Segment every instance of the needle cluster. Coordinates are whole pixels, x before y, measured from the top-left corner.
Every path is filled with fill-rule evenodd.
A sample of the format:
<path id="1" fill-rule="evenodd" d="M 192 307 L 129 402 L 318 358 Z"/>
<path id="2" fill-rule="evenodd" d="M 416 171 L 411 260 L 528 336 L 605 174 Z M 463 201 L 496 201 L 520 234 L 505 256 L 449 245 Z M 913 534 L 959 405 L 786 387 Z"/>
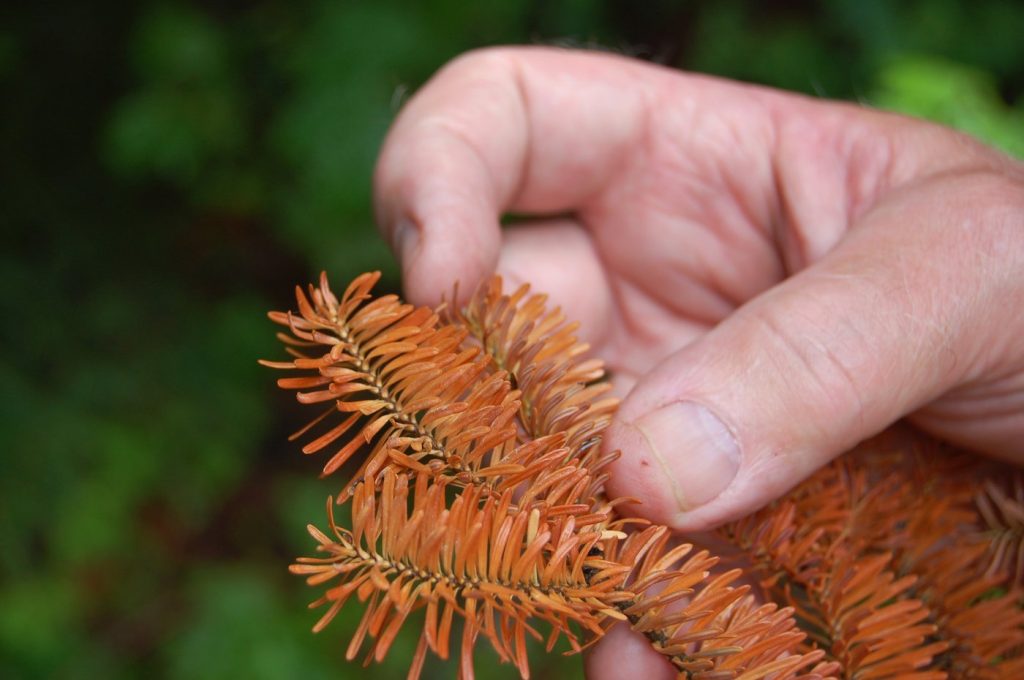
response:
<path id="1" fill-rule="evenodd" d="M 263 364 L 292 373 L 277 383 L 322 411 L 296 435 L 305 454 L 327 453 L 322 473 L 348 472 L 336 496 L 328 499 L 328 530 L 309 527 L 318 555 L 299 559 L 290 569 L 324 590 L 311 606 L 326 608 L 313 630 L 322 630 L 346 603 L 356 600 L 364 614 L 345 654 L 380 662 L 403 626 L 415 625 L 421 632 L 408 677 L 419 678 L 427 653 L 446 658 L 457 652 L 460 678 L 473 678 L 473 648 L 481 637 L 528 678 L 527 638 L 545 641 L 549 650 L 562 638 L 577 652 L 618 624 L 640 631 L 684 679 L 903 679 L 1024 677 L 1024 623 L 1019 588 L 1024 562 L 1024 488 L 987 479 L 973 459 L 908 445 L 878 443 L 825 469 L 780 501 L 717 532 L 718 542 L 730 548 L 724 560 L 690 543 L 675 543 L 668 529 L 618 514 L 622 500 L 605 496 L 606 467 L 616 456 L 601 449 L 601 436 L 616 408 L 599 361 L 588 359 L 571 323 L 525 287 L 506 294 L 497 278 L 476 292 L 464 307 L 416 308 L 391 295 L 372 297 L 378 274 L 363 274 L 338 298 L 323 275 L 318 285 L 296 290 L 297 312 L 271 312 L 291 359 Z M 334 519 L 337 505 L 347 506 L 352 520 L 344 527 Z"/>

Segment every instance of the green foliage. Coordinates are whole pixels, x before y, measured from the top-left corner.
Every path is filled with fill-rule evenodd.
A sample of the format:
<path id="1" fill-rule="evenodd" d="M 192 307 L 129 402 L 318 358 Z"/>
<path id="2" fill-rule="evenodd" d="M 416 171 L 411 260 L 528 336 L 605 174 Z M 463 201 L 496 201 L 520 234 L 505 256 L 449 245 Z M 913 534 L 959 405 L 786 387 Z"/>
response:
<path id="1" fill-rule="evenodd" d="M 246 139 L 242 107 L 224 33 L 210 18 L 195 10 L 183 7 L 160 5 L 141 18 L 131 49 L 131 61 L 146 87 L 125 98 L 116 109 L 111 121 L 107 152 L 111 165 L 125 175 L 146 173 L 190 187 L 205 177 L 206 172 L 238 155 Z"/>
<path id="2" fill-rule="evenodd" d="M 122 99 L 113 109 L 104 139 L 104 154 L 108 166 L 125 178 L 152 177 L 180 186 L 200 206 L 258 211 L 261 207 L 261 179 L 247 165 L 253 160 L 246 155 L 252 144 L 251 119 L 229 32 L 211 17 L 189 6 L 160 4 L 143 12 L 130 40 L 130 62 L 142 86 Z"/>
<path id="3" fill-rule="evenodd" d="M 185 595 L 190 611 L 190 625 L 169 641 L 165 652 L 168 677 L 195 680 L 241 677 L 269 680 L 300 677 L 314 680 L 334 677 L 334 666 L 328 654 L 311 654 L 300 606 L 267 586 L 274 581 L 273 575 L 257 573 L 243 567 L 195 570 L 185 588 Z"/>
<path id="4" fill-rule="evenodd" d="M 1024 99 L 1015 107 L 1008 106 L 1001 98 L 995 78 L 988 72 L 943 60 L 924 57 L 909 57 L 894 60 L 880 72 L 876 90 L 870 100 L 881 107 L 937 121 L 969 133 L 1020 158 L 1024 158 Z"/>
<path id="5" fill-rule="evenodd" d="M 287 285 L 327 268 L 338 281 L 383 266 L 396 286 L 395 270 L 372 226 L 370 179 L 376 151 L 400 103 L 449 58 L 477 46 L 518 42 L 599 45 L 683 66 L 828 96 L 860 99 L 956 125 L 1019 155 L 1024 153 L 1021 93 L 1024 82 L 1024 5 L 1008 0 L 978 2 L 843 0 L 806 7 L 790 3 L 587 0 L 460 2 L 456 0 L 355 2 L 311 0 L 203 4 L 178 0 L 97 6 L 64 1 L 7 8 L 0 36 L 0 128 L 2 205 L 0 368 L 0 665 L 6 677 L 274 677 L 363 675 L 359 668 L 341 663 L 346 621 L 319 637 L 305 632 L 316 618 L 302 607 L 308 593 L 284 573 L 284 565 L 306 548 L 305 518 L 319 516 L 324 487 L 306 480 L 314 465 L 280 443 L 301 417 L 283 405 L 254 359 L 276 353 L 265 309 L 287 307 Z M 578 677 L 578 662 L 550 657 L 539 677 Z"/>

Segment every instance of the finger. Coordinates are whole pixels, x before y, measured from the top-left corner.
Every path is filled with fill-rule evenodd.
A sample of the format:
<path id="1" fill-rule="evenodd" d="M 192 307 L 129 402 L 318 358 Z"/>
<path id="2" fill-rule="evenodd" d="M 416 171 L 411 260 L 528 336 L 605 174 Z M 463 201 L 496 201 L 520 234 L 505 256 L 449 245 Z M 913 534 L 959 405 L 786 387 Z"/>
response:
<path id="1" fill-rule="evenodd" d="M 699 530 L 742 516 L 782 494 L 830 459 L 958 385 L 981 382 L 1024 364 L 1024 350 L 1016 340 L 1024 331 L 1024 315 L 1006 313 L 1024 308 L 1024 230 L 1021 226 L 1020 189 L 1001 176 L 983 172 L 948 173 L 897 191 L 866 214 L 834 250 L 808 269 L 751 301 L 705 336 L 674 355 L 646 376 L 623 403 L 606 443 L 624 452 L 612 471 L 611 491 L 644 499 L 637 512 L 681 530 Z M 1020 431 L 1013 446 L 1021 447 Z"/>
<path id="2" fill-rule="evenodd" d="M 498 217 L 508 208 L 537 214 L 567 211 L 587 201 L 625 167 L 623 162 L 643 132 L 652 81 L 663 81 L 670 72 L 621 57 L 543 48 L 489 49 L 464 56 L 447 66 L 408 103 L 386 139 L 375 174 L 375 204 L 378 222 L 402 262 L 409 298 L 418 301 L 435 301 L 457 279 L 470 289 L 496 267 L 500 242 Z"/>
<path id="3" fill-rule="evenodd" d="M 678 676 L 668 661 L 651 647 L 651 643 L 642 635 L 633 631 L 626 624 L 617 624 L 612 627 L 584 657 L 585 674 L 588 680 L 618 680 L 622 678 L 641 678 L 645 680 L 670 680 Z"/>

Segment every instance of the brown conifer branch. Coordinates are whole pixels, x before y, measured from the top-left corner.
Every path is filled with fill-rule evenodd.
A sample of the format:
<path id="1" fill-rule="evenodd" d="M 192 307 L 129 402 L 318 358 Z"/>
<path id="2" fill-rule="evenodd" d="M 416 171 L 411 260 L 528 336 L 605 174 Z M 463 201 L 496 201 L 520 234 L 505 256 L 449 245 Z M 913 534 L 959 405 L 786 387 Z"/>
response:
<path id="1" fill-rule="evenodd" d="M 936 638 L 949 641 L 949 649 L 937 658 L 934 666 L 957 678 L 996 678 L 1024 676 L 1024 612 L 1009 569 L 993 570 L 987 558 L 995 541 L 978 534 L 978 526 L 986 514 L 976 511 L 974 485 L 964 482 L 978 477 L 976 468 L 972 475 L 962 456 L 950 455 L 944 460 L 942 451 L 933 447 L 928 456 L 916 455 L 905 461 L 903 474 L 919 493 L 909 493 L 909 484 L 901 495 L 908 504 L 908 518 L 902 542 L 897 547 L 898 572 L 918 575 L 913 594 L 927 604 L 931 613 L 929 620 L 938 627 Z"/>
<path id="2" fill-rule="evenodd" d="M 315 604 L 329 606 L 316 629 L 322 628 L 354 593 L 366 609 L 348 651 L 351 659 L 370 637 L 369 658 L 381 659 L 408 616 L 423 609 L 423 628 L 409 676 L 418 675 L 428 651 L 447 657 L 453 617 L 464 620 L 460 672 L 471 678 L 473 643 L 482 635 L 527 677 L 526 637 L 542 637 L 529 621 L 545 621 L 551 628 L 549 646 L 564 634 L 575 650 L 584 646 L 575 626 L 597 637 L 611 622 L 624 618 L 688 679 L 844 677 L 926 679 L 1024 677 L 1024 616 L 1014 578 L 1020 580 L 1024 488 L 988 484 L 972 505 L 963 473 L 978 468 L 962 457 L 936 460 L 904 447 L 875 447 L 872 457 L 830 465 L 784 499 L 719 533 L 741 550 L 769 603 L 758 606 L 735 581 L 738 571 L 711 576 L 713 556 L 670 545 L 665 527 L 650 526 L 627 536 L 602 491 L 609 456 L 600 452 L 599 438 L 613 411 L 599 362 L 589 361 L 572 325 L 524 287 L 506 296 L 496 280 L 476 293 L 464 309 L 437 313 L 403 304 L 395 296 L 370 297 L 376 275 L 363 275 L 337 300 L 322 276 L 320 287 L 297 292 L 298 314 L 271 314 L 292 333 L 281 336 L 294 360 L 266 364 L 301 372 L 279 382 L 307 403 L 331 402 L 330 409 L 295 435 L 309 437 L 305 453 L 340 445 L 323 470 L 328 475 L 365 447 L 369 454 L 338 500 L 352 503 L 353 529 L 341 529 L 331 517 L 332 537 L 312 529 L 324 557 L 302 559 L 292 568 L 313 583 L 335 583 Z"/>
<path id="3" fill-rule="evenodd" d="M 416 460 L 436 458 L 444 460 L 452 456 L 416 417 L 418 412 L 441 408 L 452 409 L 452 403 L 481 376 L 485 363 L 472 352 L 458 352 L 463 337 L 455 328 L 437 328 L 437 314 L 401 303 L 392 295 L 370 300 L 369 291 L 379 277 L 377 273 L 356 278 L 339 302 L 322 276 L 320 288 L 311 288 L 309 300 L 300 288 L 295 291 L 300 316 L 273 311 L 270 319 L 291 329 L 292 337 L 282 336 L 290 344 L 303 350 L 290 349 L 295 358 L 292 362 L 263 362 L 270 367 L 303 371 L 304 377 L 280 379 L 280 387 L 299 390 L 317 388 L 296 395 L 300 403 L 332 402 L 337 410 L 346 415 L 342 422 L 303 446 L 304 453 L 314 453 L 337 441 L 359 423 L 363 427 L 326 463 L 323 474 L 331 474 L 371 439 L 383 444 L 402 436 L 402 443 L 415 450 Z M 363 465 L 380 469 L 387 457 L 386 446 L 378 445 Z M 310 356 L 306 351 L 327 348 L 326 353 Z"/>
<path id="4" fill-rule="evenodd" d="M 912 575 L 917 580 L 905 590 L 900 605 L 917 611 L 918 622 L 905 621 L 900 625 L 933 625 L 934 631 L 916 643 L 934 657 L 925 669 L 959 678 L 1010 677 L 1021 668 L 1020 655 L 1022 614 L 1018 595 L 992 593 L 995 587 L 1007 581 L 979 573 L 987 545 L 973 536 L 977 515 L 971 511 L 971 486 L 964 483 L 962 460 L 944 460 L 933 450 L 927 457 L 872 453 L 834 463 L 772 507 L 721 530 L 742 549 L 759 575 L 770 599 L 805 603 L 797 618 L 823 649 L 833 645 L 822 617 L 808 613 L 822 611 L 821 601 L 812 602 L 816 589 L 806 587 L 823 549 L 838 545 L 854 556 L 894 550 L 890 568 L 896 578 Z M 800 545 L 817 546 L 809 554 Z M 814 526 L 815 520 L 827 519 L 824 525 Z M 855 665 L 848 660 L 845 667 L 852 672 Z"/>
<path id="5" fill-rule="evenodd" d="M 952 643 L 935 635 L 938 629 L 931 612 L 913 591 L 917 576 L 895 576 L 892 556 L 876 544 L 907 523 L 909 515 L 899 507 L 899 481 L 893 478 L 872 485 L 864 468 L 853 469 L 847 461 L 837 461 L 789 494 L 785 499 L 748 518 L 726 526 L 719 532 L 737 545 L 749 559 L 769 599 L 793 604 L 798 621 L 816 645 L 842 666 L 847 673 L 859 677 L 903 677 L 920 679 L 940 677 L 924 669 Z"/>
<path id="6" fill-rule="evenodd" d="M 471 630 L 463 639 L 467 645 L 483 633 L 503 660 L 512 661 L 526 678 L 525 636 L 541 637 L 527 622 L 532 619 L 548 622 L 552 630 L 549 646 L 564 635 L 577 650 L 580 644 L 571 622 L 599 635 L 601 620 L 613 612 L 601 599 L 622 580 L 604 561 L 588 555 L 603 533 L 571 516 L 548 517 L 541 508 L 514 510 L 511 492 L 485 498 L 480 489 L 467 488 L 446 507 L 445 484 L 420 473 L 411 491 L 408 477 L 386 468 L 380 492 L 365 484 L 358 484 L 352 498 L 353 530 L 340 529 L 331 516 L 332 537 L 310 528 L 326 557 L 301 559 L 292 568 L 293 573 L 304 574 L 312 586 L 342 579 L 313 605 L 331 605 L 315 628 L 322 629 L 353 593 L 367 605 L 365 634 L 376 641 L 372 648 L 373 659 L 382 659 L 398 629 L 412 611 L 425 608 L 425 647 L 445 659 L 449 651 L 450 616 L 458 612 Z M 587 580 L 582 572 L 597 567 L 601 576 Z M 349 659 L 357 655 L 362 639 L 349 648 Z"/>
<path id="7" fill-rule="evenodd" d="M 990 479 L 984 480 L 982 490 L 975 497 L 976 507 L 984 521 L 985 538 L 990 547 L 989 555 L 990 561 L 986 574 L 1008 573 L 1012 575 L 1014 585 L 1018 587 L 1024 586 L 1024 477 L 1018 472 L 1011 476 L 1009 484 L 1001 485 Z"/>
<path id="8" fill-rule="evenodd" d="M 496 491 L 528 482 L 526 500 L 544 500 L 567 511 L 583 512 L 603 481 L 578 464 L 567 443 L 568 433 L 518 442 L 515 418 L 520 402 L 504 371 L 486 373 L 489 360 L 476 350 L 461 348 L 466 332 L 452 326 L 438 327 L 438 316 L 430 310 L 413 308 L 388 295 L 371 301 L 369 292 L 379 275 L 362 275 L 351 284 L 339 302 L 332 293 L 325 277 L 307 295 L 298 288 L 296 295 L 300 316 L 276 312 L 270 318 L 290 329 L 293 336 L 284 336 L 295 359 L 290 362 L 262 362 L 270 367 L 301 371 L 305 376 L 279 380 L 282 388 L 301 390 L 296 397 L 305 404 L 332 400 L 345 418 L 303 446 L 304 453 L 316 453 L 358 429 L 324 466 L 324 475 L 334 472 L 363 447 L 370 451 L 352 481 L 343 488 L 338 501 L 345 501 L 357 482 L 367 476 L 374 479 L 390 464 L 413 473 L 427 469 L 460 485 L 484 486 Z M 328 412 L 297 433 L 300 437 L 322 422 Z M 318 348 L 327 348 L 326 353 L 309 355 Z"/>
<path id="9" fill-rule="evenodd" d="M 589 347 L 575 338 L 576 324 L 566 323 L 560 310 L 546 310 L 546 295 L 528 296 L 529 286 L 525 285 L 510 294 L 503 294 L 500 279 L 496 277 L 475 292 L 462 310 L 447 310 L 450 321 L 465 328 L 491 358 L 495 369 L 507 372 L 521 392 L 520 422 L 527 437 L 549 435 L 553 432 L 568 431 L 570 440 L 578 443 L 582 464 L 596 470 L 602 470 L 618 454 L 599 456 L 600 435 L 609 421 L 618 400 L 605 398 L 609 386 L 598 382 L 604 375 L 601 361 L 584 359 Z M 639 620 L 634 620 L 629 602 L 620 607 L 636 628 L 645 634 L 656 648 L 665 649 L 664 643 L 673 636 L 663 627 L 678 628 L 665 620 L 663 626 L 639 626 Z M 678 668 L 692 674 L 696 668 L 706 669 L 715 665 L 706 659 L 697 664 L 684 655 L 669 655 Z M 739 600 L 743 591 L 728 589 L 732 596 Z M 791 658 L 794 668 L 801 665 Z"/>
<path id="10" fill-rule="evenodd" d="M 352 497 L 353 530 L 340 529 L 331 516 L 332 537 L 310 527 L 326 557 L 300 559 L 291 571 L 306 576 L 311 586 L 342 580 L 312 605 L 329 607 L 314 629 L 323 629 L 353 594 L 368 607 L 347 656 L 355 658 L 366 636 L 374 640 L 368 657 L 380 661 L 409 614 L 425 608 L 422 655 L 428 650 L 446 658 L 450 625 L 437 626 L 454 612 L 464 618 L 471 631 L 462 638 L 469 649 L 480 634 L 489 640 L 502 660 L 511 661 L 526 678 L 525 636 L 541 637 L 527 622 L 538 619 L 550 625 L 549 648 L 559 636 L 565 636 L 575 650 L 582 648 L 571 623 L 599 636 L 607 619 L 630 618 L 636 628 L 651 635 L 662 652 L 689 678 L 730 677 L 746 667 L 748 674 L 763 666 L 780 678 L 794 677 L 795 670 L 817 663 L 822 654 L 780 657 L 791 651 L 803 636 L 793 631 L 791 618 L 771 605 L 755 608 L 742 590 L 729 587 L 732 575 L 703 584 L 715 559 L 703 552 L 686 559 L 691 546 L 680 546 L 666 552 L 667 530 L 652 526 L 621 543 L 618 534 L 601 531 L 598 516 L 591 525 L 581 524 L 572 516 L 548 517 L 539 509 L 514 511 L 510 493 L 485 498 L 478 489 L 467 489 L 445 508 L 445 485 L 424 474 L 418 475 L 411 495 L 407 477 L 389 469 L 383 473 L 380 492 L 360 483 Z M 667 613 L 666 607 L 682 597 L 690 598 L 684 608 Z M 654 596 L 647 593 L 660 584 L 668 584 Z M 413 671 L 422 666 L 422 659 L 414 659 Z M 771 644 L 763 642 L 766 633 L 771 633 Z M 602 557 L 601 552 L 611 553 L 616 559 Z M 603 541 L 604 551 L 593 550 Z M 460 658 L 472 655 L 464 648 Z"/>
<path id="11" fill-rule="evenodd" d="M 665 527 L 654 526 L 632 535 L 621 544 L 610 547 L 610 555 L 614 561 L 634 566 L 625 584 L 633 595 L 617 605 L 628 618 L 633 629 L 647 636 L 653 648 L 666 656 L 684 678 L 691 679 L 744 677 L 817 678 L 829 677 L 835 672 L 834 664 L 819 664 L 825 654 L 817 650 L 802 654 L 796 652 L 806 635 L 795 628 L 791 609 L 779 609 L 773 604 L 755 606 L 746 586 L 734 587 L 730 585 L 739 575 L 739 570 L 732 570 L 709 580 L 711 569 L 718 560 L 703 550 L 685 561 L 685 569 L 676 566 L 693 548 L 687 543 L 668 549 L 669 533 Z M 808 675 L 799 672 L 811 666 Z"/>
<path id="12" fill-rule="evenodd" d="M 390 296 L 366 302 L 375 276 L 359 278 L 338 302 L 324 280 L 306 296 L 300 291 L 297 296 L 301 317 L 275 313 L 271 318 L 289 326 L 294 337 L 287 340 L 294 347 L 328 346 L 330 351 L 317 358 L 292 348 L 295 361 L 273 367 L 317 371 L 314 375 L 282 381 L 283 388 L 319 388 L 317 392 L 300 394 L 300 400 L 313 403 L 334 399 L 338 410 L 365 415 L 370 421 L 330 462 L 324 472 L 331 472 L 363 444 L 375 443 L 355 482 L 360 504 L 391 497 L 395 475 L 413 472 L 430 488 L 444 488 L 448 483 L 465 487 L 451 508 L 474 506 L 477 514 L 498 497 L 484 492 L 504 493 L 506 512 L 544 512 L 568 522 L 590 522 L 597 528 L 608 525 L 610 505 L 599 492 L 604 477 L 591 474 L 611 458 L 596 455 L 596 436 L 607 421 L 608 401 L 595 407 L 591 400 L 601 396 L 605 388 L 582 385 L 595 377 L 595 364 L 573 365 L 572 358 L 583 351 L 559 317 L 544 313 L 542 299 L 530 298 L 525 315 L 506 315 L 504 330 L 519 329 L 518 353 L 507 354 L 533 398 L 531 409 L 519 412 L 521 426 L 533 429 L 518 445 L 499 438 L 456 455 L 453 443 L 430 431 L 431 425 L 460 418 L 456 436 L 468 441 L 494 430 L 484 430 L 482 411 L 510 404 L 511 386 L 501 368 L 484 377 L 474 351 L 459 351 L 453 340 L 460 332 L 436 325 L 436 318 L 426 310 L 413 310 Z M 369 606 L 351 648 L 356 650 L 367 633 L 378 641 L 373 655 L 384 654 L 397 628 L 415 605 L 390 595 L 407 591 L 418 573 L 383 559 L 352 558 L 352 543 L 331 558 L 329 570 L 310 562 L 296 567 L 319 581 L 337 572 L 355 571 L 358 594 Z M 703 677 L 718 661 L 691 658 L 688 650 L 698 639 L 731 634 L 721 618 L 742 594 L 720 579 L 694 599 L 703 617 L 699 625 L 648 614 L 646 633 L 676 645 L 665 651 L 693 677 Z M 625 578 L 637 565 L 609 562 L 605 557 L 622 535 L 614 531 L 593 531 L 601 539 L 574 560 L 586 566 L 583 583 L 590 588 L 610 577 Z M 614 609 L 641 605 L 647 594 L 616 589 L 605 604 L 589 603 L 603 618 L 623 616 Z M 351 416 L 305 447 L 310 453 L 342 437 L 357 417 Z M 437 366 L 455 366 L 466 383 L 438 380 Z M 351 591 L 344 585 L 319 626 L 324 626 Z M 476 599 L 470 596 L 459 611 L 464 616 L 476 617 Z M 703 655 L 718 660 L 740 651 L 727 645 L 711 654 Z M 511 658 L 507 642 L 488 634 L 504 658 Z M 528 599 L 521 593 L 514 596 L 521 603 L 549 596 L 534 588 Z M 670 579 L 679 574 L 659 566 L 658 580 Z M 515 507 L 508 498 L 517 485 L 522 498 Z M 395 575 L 401 588 L 381 576 L 381 568 Z M 481 631 L 468 627 L 464 640 L 470 643 Z M 388 382 L 390 370 L 406 382 L 398 385 Z M 386 585 L 387 597 L 366 584 Z M 371 514 L 353 516 L 358 528 Z M 473 476 L 474 471 L 490 478 L 490 486 Z M 420 648 L 437 650 L 428 639 Z M 555 629 L 565 634 L 566 626 L 555 622 Z M 559 556 L 559 546 L 549 546 L 552 555 Z M 514 657 L 522 673 L 524 658 Z M 421 668 L 422 659 L 415 659 L 412 668 Z M 533 359 L 542 370 L 530 371 Z M 517 621 L 530 617 L 521 609 Z M 500 404 L 485 400 L 498 395 Z M 678 637 L 684 628 L 690 637 Z"/>
<path id="13" fill-rule="evenodd" d="M 463 308 L 446 307 L 447 322 L 465 330 L 491 360 L 494 368 L 506 372 L 521 394 L 519 419 L 524 438 L 533 438 L 560 432 L 566 432 L 568 446 L 574 450 L 581 464 L 595 471 L 603 469 L 615 456 L 600 456 L 600 433 L 607 426 L 618 400 L 608 396 L 610 385 L 604 382 L 603 361 L 586 357 L 589 347 L 574 337 L 578 324 L 566 322 L 560 309 L 546 309 L 546 295 L 529 295 L 529 285 L 524 285 L 510 294 L 503 293 L 500 277 L 495 277 L 474 293 Z"/>
<path id="14" fill-rule="evenodd" d="M 946 643 L 948 649 L 935 656 L 929 668 L 947 673 L 952 678 L 989 678 L 1014 677 L 1024 670 L 1021 645 L 1024 641 L 1024 618 L 1019 595 L 1012 591 L 1012 580 L 1006 570 L 987 571 L 984 555 L 993 541 L 978 536 L 979 513 L 974 505 L 976 485 L 989 486 L 991 481 L 983 482 L 985 466 L 957 452 L 916 443 L 899 457 L 884 449 L 864 452 L 852 460 L 861 473 L 861 485 L 852 488 L 852 496 L 868 499 L 871 491 L 885 487 L 887 498 L 872 497 L 865 504 L 871 511 L 858 519 L 874 531 L 861 531 L 866 541 L 857 549 L 893 551 L 893 571 L 897 576 L 914 575 L 917 579 L 906 595 L 921 601 L 929 610 L 925 621 L 936 629 L 930 641 Z"/>

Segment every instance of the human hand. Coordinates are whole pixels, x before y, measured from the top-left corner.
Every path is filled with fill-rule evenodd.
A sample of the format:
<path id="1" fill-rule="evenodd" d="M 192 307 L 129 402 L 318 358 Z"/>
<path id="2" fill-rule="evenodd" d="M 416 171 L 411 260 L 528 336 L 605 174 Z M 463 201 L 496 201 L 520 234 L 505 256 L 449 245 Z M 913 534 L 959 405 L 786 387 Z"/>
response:
<path id="1" fill-rule="evenodd" d="M 614 56 L 538 48 L 473 52 L 446 67 L 406 105 L 384 145 L 374 181 L 378 220 L 401 260 L 409 299 L 434 304 L 456 279 L 468 289 L 496 270 L 514 285 L 523 280 L 546 292 L 575 320 L 626 395 L 605 442 L 624 454 L 611 470 L 610 493 L 644 499 L 633 511 L 680 530 L 700 530 L 743 515 L 781 495 L 833 457 L 905 415 L 936 435 L 992 455 L 1024 462 L 1024 166 L 949 129 L 893 115 L 670 70 Z M 672 672 L 643 642 L 617 626 L 588 658 L 588 674 L 594 679 Z M 506 210 L 547 217 L 502 231 L 498 219 Z"/>

